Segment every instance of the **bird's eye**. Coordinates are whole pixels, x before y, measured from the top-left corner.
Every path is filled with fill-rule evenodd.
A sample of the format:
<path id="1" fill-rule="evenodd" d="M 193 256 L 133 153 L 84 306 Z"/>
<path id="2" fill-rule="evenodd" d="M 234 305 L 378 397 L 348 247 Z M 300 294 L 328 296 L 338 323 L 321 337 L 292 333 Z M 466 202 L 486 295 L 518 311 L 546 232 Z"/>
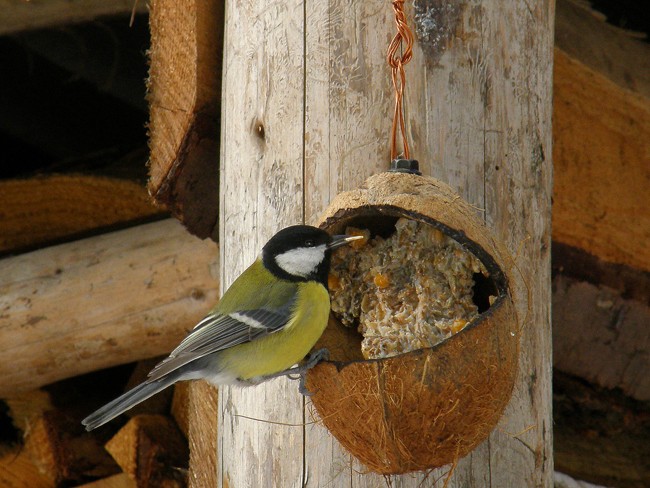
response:
<path id="1" fill-rule="evenodd" d="M 314 247 L 315 245 L 315 241 L 312 239 L 306 239 L 304 243 L 306 247 Z"/>

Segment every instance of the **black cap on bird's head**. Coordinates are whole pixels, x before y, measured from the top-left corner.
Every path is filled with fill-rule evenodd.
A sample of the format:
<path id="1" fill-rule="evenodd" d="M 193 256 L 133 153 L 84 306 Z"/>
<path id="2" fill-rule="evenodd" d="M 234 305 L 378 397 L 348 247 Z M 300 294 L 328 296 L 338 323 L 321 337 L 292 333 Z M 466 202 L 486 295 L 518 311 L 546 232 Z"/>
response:
<path id="1" fill-rule="evenodd" d="M 279 278 L 294 281 L 303 281 L 316 280 L 327 286 L 327 275 L 329 271 L 331 254 L 333 250 L 361 237 L 357 236 L 338 235 L 332 236 L 323 230 L 315 227 L 304 225 L 295 225 L 283 229 L 277 233 L 267 242 L 262 251 L 262 257 L 265 267 Z"/>

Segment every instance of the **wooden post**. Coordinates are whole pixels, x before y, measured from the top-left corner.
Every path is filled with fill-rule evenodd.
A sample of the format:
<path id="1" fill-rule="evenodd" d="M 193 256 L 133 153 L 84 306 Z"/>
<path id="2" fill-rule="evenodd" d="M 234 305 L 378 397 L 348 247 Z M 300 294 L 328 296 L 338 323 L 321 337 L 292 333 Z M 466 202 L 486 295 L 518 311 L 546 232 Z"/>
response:
<path id="1" fill-rule="evenodd" d="M 517 388 L 504 418 L 489 439 L 456 467 L 449 486 L 552 486 L 550 358 L 550 266 L 551 98 L 553 1 L 507 2 L 471 0 L 449 8 L 438 1 L 417 2 L 407 15 L 417 35 L 413 62 L 407 66 L 407 121 L 413 152 L 425 172 L 451 184 L 484 215 L 487 223 L 507 244 L 521 273 L 514 286 L 519 306 L 523 342 Z M 367 176 L 388 168 L 388 138 L 393 96 L 384 53 L 395 30 L 390 2 L 375 0 L 360 2 L 290 0 L 286 2 L 230 3 L 226 6 L 222 113 L 220 241 L 223 289 L 255 258 L 264 242 L 279 228 L 302 221 L 312 224 L 337 192 L 359 186 Z M 221 388 L 219 398 L 219 486 L 384 486 L 424 486 L 446 475 L 448 469 L 385 479 L 365 472 L 312 417 L 311 405 L 298 394 L 295 382 L 281 378 L 251 389 Z"/>
<path id="2" fill-rule="evenodd" d="M 304 116 L 304 11 L 302 1 L 290 0 L 286 2 L 226 2 L 223 94 L 222 99 L 222 128 L 220 184 L 221 192 L 219 226 L 221 247 L 223 290 L 256 258 L 266 240 L 281 228 L 304 220 L 304 168 L 303 164 Z M 224 387 L 220 389 L 218 463 L 223 469 L 218 479 L 223 487 L 270 486 L 300 486 L 304 475 L 303 438 L 304 405 L 295 383 L 287 379 L 277 379 L 259 386 L 245 389 Z"/>
<path id="3" fill-rule="evenodd" d="M 430 167 L 425 171 L 451 184 L 471 203 L 483 212 L 487 223 L 506 244 L 516 263 L 514 290 L 519 306 L 521 349 L 518 377 L 513 397 L 499 425 L 486 442 L 459 463 L 451 486 L 488 486 L 552 486 L 552 460 L 550 287 L 551 187 L 552 172 L 551 151 L 552 76 L 554 1 L 472 2 L 440 17 L 441 9 L 417 2 L 415 10 L 415 28 L 419 38 L 414 53 L 414 69 L 407 95 L 412 136 L 417 156 Z M 442 34 L 431 25 L 443 25 Z"/>

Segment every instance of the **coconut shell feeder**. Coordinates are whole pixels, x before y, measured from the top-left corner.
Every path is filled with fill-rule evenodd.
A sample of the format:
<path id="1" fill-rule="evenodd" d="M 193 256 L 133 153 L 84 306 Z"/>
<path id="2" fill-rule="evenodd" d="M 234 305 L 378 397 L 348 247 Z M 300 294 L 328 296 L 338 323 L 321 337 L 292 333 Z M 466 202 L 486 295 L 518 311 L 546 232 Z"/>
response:
<path id="1" fill-rule="evenodd" d="M 453 462 L 466 455 L 486 438 L 497 423 L 512 393 L 518 362 L 518 329 L 515 308 L 509 288 L 511 267 L 506 253 L 492 237 L 474 209 L 445 184 L 426 176 L 387 172 L 370 177 L 361 188 L 338 195 L 323 216 L 320 226 L 331 233 L 343 233 L 348 226 L 368 228 L 373 234 L 389 234 L 398 218 L 406 218 L 434 227 L 458 242 L 481 261 L 490 275 L 475 290 L 476 300 L 482 303 L 479 316 L 463 329 L 437 345 L 387 358 L 366 360 L 361 356 L 360 337 L 352 330 L 341 325 L 334 313 L 318 347 L 327 347 L 331 357 L 308 372 L 306 386 L 313 394 L 311 399 L 324 424 L 340 443 L 371 470 L 384 474 L 397 474 L 439 467 Z M 495 297 L 489 305 L 487 296 Z"/>
<path id="2" fill-rule="evenodd" d="M 404 66 L 412 57 L 413 36 L 406 23 L 401 1 L 392 1 L 398 31 L 387 50 L 395 94 L 390 153 L 392 162 L 390 171 L 372 176 L 360 188 L 337 195 L 321 219 L 320 226 L 333 235 L 358 231 L 364 234 L 367 248 L 344 248 L 333 257 L 330 289 L 332 309 L 328 326 L 315 348 L 327 348 L 330 356 L 307 372 L 306 386 L 322 422 L 343 446 L 371 470 L 383 474 L 397 474 L 430 469 L 456 462 L 485 440 L 496 425 L 511 396 L 518 366 L 518 321 L 510 287 L 512 263 L 503 245 L 493 238 L 475 209 L 446 184 L 420 173 L 417 161 L 410 159 L 402 105 L 405 81 Z M 402 132 L 402 157 L 397 157 L 397 128 Z"/>

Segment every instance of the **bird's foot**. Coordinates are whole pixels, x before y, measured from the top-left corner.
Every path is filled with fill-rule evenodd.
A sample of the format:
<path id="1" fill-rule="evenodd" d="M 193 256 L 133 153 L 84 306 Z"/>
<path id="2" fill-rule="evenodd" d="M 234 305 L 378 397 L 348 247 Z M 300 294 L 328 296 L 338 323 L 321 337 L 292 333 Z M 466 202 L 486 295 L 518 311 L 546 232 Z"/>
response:
<path id="1" fill-rule="evenodd" d="M 306 378 L 306 373 L 321 361 L 329 359 L 329 352 L 326 348 L 322 348 L 309 355 L 308 359 L 303 363 L 297 366 L 266 377 L 266 379 L 269 379 L 282 376 L 286 376 L 292 379 L 299 379 L 299 392 L 304 396 L 311 396 L 314 394 L 307 389 L 305 384 Z M 292 378 L 292 375 L 299 375 L 297 377 Z"/>
<path id="2" fill-rule="evenodd" d="M 307 371 L 315 366 L 320 362 L 329 360 L 330 355 L 329 354 L 329 350 L 326 348 L 322 348 L 317 350 L 312 353 L 304 364 L 303 366 Z"/>

